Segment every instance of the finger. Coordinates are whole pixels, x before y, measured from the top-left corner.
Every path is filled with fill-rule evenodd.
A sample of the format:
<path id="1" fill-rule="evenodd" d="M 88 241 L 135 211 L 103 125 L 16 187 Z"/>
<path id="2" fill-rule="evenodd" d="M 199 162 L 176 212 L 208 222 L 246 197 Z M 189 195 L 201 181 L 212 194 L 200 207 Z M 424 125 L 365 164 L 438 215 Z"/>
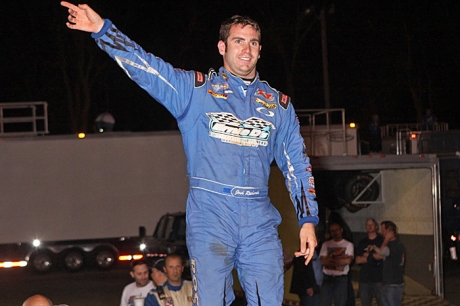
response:
<path id="1" fill-rule="evenodd" d="M 307 252 L 307 241 L 304 237 L 300 237 L 300 251 L 303 255 L 304 254 Z"/>
<path id="2" fill-rule="evenodd" d="M 307 257 L 309 254 L 310 250 L 308 249 L 304 252 L 300 252 L 298 251 L 294 253 L 294 256 L 297 257 Z"/>
<path id="3" fill-rule="evenodd" d="M 313 256 L 314 250 L 314 246 L 313 246 L 309 244 L 308 249 L 308 253 L 306 258 L 305 265 L 309 265 L 308 264 L 311 260 Z"/>
<path id="4" fill-rule="evenodd" d="M 73 29 L 77 29 L 76 24 L 68 22 L 67 21 L 66 25 L 68 28 Z"/>
<path id="5" fill-rule="evenodd" d="M 71 3 L 64 1 L 62 1 L 60 2 L 61 6 L 67 7 L 69 10 L 69 14 L 70 12 L 70 10 L 75 11 L 79 10 L 78 9 L 78 7 Z"/>
<path id="6" fill-rule="evenodd" d="M 78 9 L 78 6 L 75 5 L 69 2 L 65 1 L 61 1 L 60 4 L 63 6 L 68 8 L 69 9 L 74 10 L 74 11 Z"/>

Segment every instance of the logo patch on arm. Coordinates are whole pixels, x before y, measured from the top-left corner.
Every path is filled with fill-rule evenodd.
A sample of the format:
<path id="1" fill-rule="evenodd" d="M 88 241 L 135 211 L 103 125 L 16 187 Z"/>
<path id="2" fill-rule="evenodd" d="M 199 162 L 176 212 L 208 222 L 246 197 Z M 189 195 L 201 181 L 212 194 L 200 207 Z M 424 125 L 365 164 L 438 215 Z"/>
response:
<path id="1" fill-rule="evenodd" d="M 290 97 L 280 92 L 279 93 L 279 99 L 278 101 L 280 105 L 283 109 L 287 109 L 290 103 L 291 99 Z"/>
<path id="2" fill-rule="evenodd" d="M 206 83 L 205 76 L 203 73 L 195 71 L 195 78 L 194 87 L 197 88 L 202 86 Z"/>

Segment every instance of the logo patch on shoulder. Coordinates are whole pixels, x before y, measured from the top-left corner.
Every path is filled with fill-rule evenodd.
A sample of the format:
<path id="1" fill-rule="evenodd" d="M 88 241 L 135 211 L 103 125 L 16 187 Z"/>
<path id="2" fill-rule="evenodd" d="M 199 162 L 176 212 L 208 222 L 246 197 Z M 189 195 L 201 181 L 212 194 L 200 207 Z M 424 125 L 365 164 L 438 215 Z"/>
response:
<path id="1" fill-rule="evenodd" d="M 268 103 L 265 101 L 259 98 L 254 98 L 254 102 L 258 103 L 264 106 L 265 108 L 270 109 L 276 109 L 276 104 L 272 103 L 273 104 Z"/>
<path id="2" fill-rule="evenodd" d="M 206 83 L 205 77 L 203 73 L 195 71 L 195 82 L 194 87 L 196 88 L 200 87 Z"/>
<path id="3" fill-rule="evenodd" d="M 290 97 L 280 92 L 279 95 L 279 101 L 278 101 L 280 105 L 283 109 L 287 109 L 289 107 L 290 101 L 291 100 Z"/>
<path id="4" fill-rule="evenodd" d="M 260 89 L 258 89 L 255 94 L 256 96 L 260 96 L 269 101 L 273 101 L 274 99 L 273 95 L 272 93 L 268 93 Z"/>
<path id="5" fill-rule="evenodd" d="M 226 94 L 221 93 L 217 93 L 213 91 L 210 88 L 208 91 L 209 95 L 210 93 L 213 97 L 223 99 L 227 99 L 228 95 Z"/>

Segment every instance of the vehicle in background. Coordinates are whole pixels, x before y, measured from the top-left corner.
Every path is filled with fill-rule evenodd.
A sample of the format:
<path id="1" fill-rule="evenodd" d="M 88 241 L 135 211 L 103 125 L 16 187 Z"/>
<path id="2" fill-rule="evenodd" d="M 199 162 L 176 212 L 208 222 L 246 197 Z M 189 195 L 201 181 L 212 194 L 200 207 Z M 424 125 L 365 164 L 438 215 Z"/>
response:
<path id="1" fill-rule="evenodd" d="M 149 262 L 172 253 L 177 253 L 187 259 L 188 254 L 185 242 L 185 213 L 179 212 L 162 216 L 157 225 L 153 235 L 146 235 L 144 226 L 139 228 L 139 236 L 131 237 L 125 236 L 112 238 L 90 239 L 62 241 L 35 241 L 28 243 L 0 244 L 1 259 L 0 266 L 4 268 L 17 266 L 22 267 L 28 266 L 37 272 L 48 272 L 56 268 L 64 268 L 69 271 L 74 272 L 79 270 L 86 266 L 92 266 L 102 269 L 109 269 L 118 262 L 144 258 Z"/>

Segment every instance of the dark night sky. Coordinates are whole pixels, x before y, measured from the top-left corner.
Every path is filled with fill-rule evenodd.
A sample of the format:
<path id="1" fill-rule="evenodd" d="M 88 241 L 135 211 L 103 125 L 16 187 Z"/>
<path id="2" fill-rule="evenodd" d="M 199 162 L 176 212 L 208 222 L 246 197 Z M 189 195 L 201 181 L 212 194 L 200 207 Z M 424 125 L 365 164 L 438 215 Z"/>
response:
<path id="1" fill-rule="evenodd" d="M 347 118 L 365 126 L 373 113 L 379 113 L 384 123 L 416 122 L 417 115 L 410 83 L 419 99 L 419 109 L 433 108 L 440 121 L 449 123 L 450 128 L 460 128 L 458 117 L 460 106 L 458 99 L 460 92 L 460 2 L 456 0 L 444 1 L 412 0 L 402 1 L 360 0 L 338 0 L 334 3 L 334 12 L 327 15 L 329 71 L 330 79 L 331 107 L 346 109 Z M 296 108 L 324 108 L 320 26 L 317 14 L 307 15 L 301 13 L 312 4 L 319 8 L 322 1 L 189 1 L 108 1 L 97 0 L 86 2 L 102 16 L 111 19 L 118 27 L 147 50 L 180 68 L 207 72 L 210 67 L 217 68 L 222 64 L 217 49 L 218 29 L 221 21 L 235 14 L 249 15 L 260 23 L 262 28 L 262 56 L 257 67 L 262 79 L 269 81 L 270 85 L 292 96 Z M 64 84 L 64 64 L 75 69 L 87 69 L 86 65 L 78 65 L 76 58 L 83 58 L 76 46 L 84 46 L 85 62 L 95 61 L 101 72 L 88 71 L 94 80 L 88 120 L 92 121 L 101 112 L 108 109 L 117 119 L 116 130 L 142 131 L 170 128 L 172 120 L 168 113 L 139 88 L 97 47 L 88 34 L 68 30 L 65 26 L 67 11 L 56 1 L 45 0 L 35 1 L 18 0 L 3 6 L 0 28 L 2 64 L 0 75 L 0 102 L 45 101 L 49 102 L 49 126 L 52 134 L 63 134 L 72 132 L 68 124 L 70 119 L 68 91 Z M 296 28 L 305 35 L 302 41 L 296 40 Z"/>

